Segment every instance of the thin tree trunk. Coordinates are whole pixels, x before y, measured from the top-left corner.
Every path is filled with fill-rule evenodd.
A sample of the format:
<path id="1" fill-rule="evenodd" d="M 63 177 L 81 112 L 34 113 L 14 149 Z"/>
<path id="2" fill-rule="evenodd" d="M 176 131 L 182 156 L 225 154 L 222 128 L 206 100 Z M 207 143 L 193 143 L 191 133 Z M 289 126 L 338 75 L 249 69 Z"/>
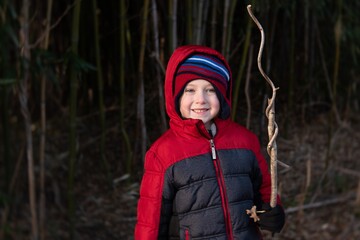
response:
<path id="1" fill-rule="evenodd" d="M 70 235 L 70 239 L 74 239 L 75 229 L 75 205 L 74 188 L 75 168 L 75 164 L 77 152 L 77 138 L 76 123 L 77 103 L 77 99 L 78 81 L 77 74 L 78 74 L 73 58 L 70 66 L 70 106 L 70 116 L 69 123 L 70 127 L 69 134 L 69 165 L 68 169 L 69 173 L 68 178 L 68 213 L 70 228 L 69 227 Z M 78 54 L 79 32 L 79 28 L 81 4 L 81 0 L 77 0 L 73 12 L 71 40 L 71 49 L 73 57 L 76 58 Z"/>
<path id="2" fill-rule="evenodd" d="M 342 12 L 341 14 L 342 8 L 342 0 L 338 0 L 338 15 L 336 23 L 334 28 L 335 48 L 335 57 L 333 77 L 332 87 L 333 97 L 334 95 L 334 100 L 333 104 L 336 104 L 337 96 L 337 91 L 338 77 L 340 65 L 340 53 L 342 30 Z"/>
<path id="3" fill-rule="evenodd" d="M 211 17 L 211 42 L 210 44 L 212 48 L 216 48 L 216 36 L 217 30 L 216 32 L 217 20 L 217 10 L 218 2 L 217 0 L 213 0 L 212 10 Z"/>
<path id="4" fill-rule="evenodd" d="M 225 0 L 224 3 L 224 9 L 223 24 L 222 35 L 223 33 L 222 44 L 222 53 L 225 54 L 226 52 L 226 48 L 228 33 L 228 20 L 229 16 L 228 16 L 230 5 L 230 0 Z"/>
<path id="5" fill-rule="evenodd" d="M 105 152 L 106 132 L 105 125 L 106 121 L 104 104 L 103 87 L 103 74 L 101 62 L 101 56 L 100 45 L 98 13 L 97 6 L 97 0 L 93 0 L 94 26 L 94 32 L 96 60 L 97 75 L 98 89 L 98 98 L 100 122 L 101 135 L 100 140 L 100 153 L 101 163 L 105 172 L 105 174 L 108 180 L 109 184 L 111 184 L 111 175 Z"/>
<path id="6" fill-rule="evenodd" d="M 209 1 L 204 1 L 204 6 L 203 4 L 204 11 L 203 9 L 202 24 L 201 31 L 200 44 L 207 44 L 207 39 L 208 41 L 207 34 L 207 28 L 208 14 L 210 5 Z"/>
<path id="7" fill-rule="evenodd" d="M 0 67 L 3 72 L 3 77 L 6 77 L 0 81 L 0 91 L 1 97 L 0 102 L 0 106 L 2 133 L 2 140 L 1 144 L 3 147 L 3 169 L 2 167 L 3 175 L 0 177 L 3 179 L 4 187 L 5 194 L 10 194 L 10 184 L 11 174 L 13 170 L 13 164 L 11 158 L 11 147 L 9 121 L 9 94 L 11 90 L 13 84 L 16 83 L 16 79 L 5 79 L 10 76 L 11 68 L 10 69 L 11 64 L 9 60 L 11 50 L 7 48 L 3 47 L 2 49 L 5 51 L 3 55 L 0 56 L 1 60 L 0 61 L 1 65 Z M 7 14 L 7 6 L 5 3 L 2 7 L 4 11 L 0 18 L 0 29 L 6 26 Z M 0 239 L 2 236 L 0 234 Z M 1 231 L 3 227 L 2 226 Z"/>
<path id="8" fill-rule="evenodd" d="M 268 27 L 270 33 L 268 34 L 270 38 L 269 39 L 267 46 L 268 44 L 268 46 L 266 50 L 266 72 L 270 72 L 270 71 L 272 64 L 271 60 L 272 58 L 272 50 L 274 49 L 273 45 L 274 39 L 276 35 L 275 33 L 277 25 L 278 18 L 277 17 L 279 9 L 279 8 L 276 4 L 273 8 L 274 13 L 271 15 L 273 15 L 272 20 L 269 24 Z"/>
<path id="9" fill-rule="evenodd" d="M 155 67 L 156 69 L 156 77 L 158 85 L 158 91 L 160 115 L 160 129 L 162 133 L 166 131 L 167 127 L 166 118 L 165 106 L 163 88 L 163 84 L 161 70 L 165 68 L 159 64 L 163 64 L 160 60 L 160 52 L 159 39 L 158 24 L 157 9 L 156 0 L 152 0 L 152 11 L 153 21 L 154 43 L 154 59 L 155 57 L 157 63 Z"/>
<path id="10" fill-rule="evenodd" d="M 186 38 L 187 44 L 189 44 L 193 43 L 193 7 L 192 3 L 193 4 L 192 0 L 187 0 L 186 3 Z"/>
<path id="11" fill-rule="evenodd" d="M 126 38 L 126 30 L 127 32 L 126 25 L 126 5 L 125 1 L 120 1 L 120 67 L 119 65 L 120 71 L 119 75 L 120 89 L 120 128 L 123 138 L 125 148 L 126 158 L 125 156 L 126 166 L 126 172 L 131 175 L 132 169 L 132 150 L 129 137 L 126 130 L 125 121 L 125 66 L 126 58 L 125 60 L 126 52 L 125 48 Z"/>
<path id="12" fill-rule="evenodd" d="M 235 84 L 233 92 L 232 115 L 231 113 L 233 121 L 234 120 L 236 119 L 236 115 L 238 103 L 239 94 L 240 90 L 241 80 L 242 79 L 246 64 L 246 59 L 248 55 L 248 51 L 250 44 L 252 22 L 250 18 L 248 21 L 245 39 L 244 46 L 242 54 L 241 63 L 240 61 L 239 71 L 235 80 Z"/>
<path id="13" fill-rule="evenodd" d="M 46 238 L 46 229 L 45 224 L 46 214 L 45 209 L 46 211 L 45 187 L 45 162 L 46 124 L 46 84 L 47 78 L 44 73 L 41 78 L 41 100 L 40 107 L 41 111 L 40 134 L 39 158 L 40 164 L 40 198 L 39 215 L 39 219 L 40 239 L 43 240 Z M 47 51 L 49 44 L 50 27 L 52 6 L 53 1 L 49 0 L 47 5 L 47 9 L 45 31 L 45 36 L 42 43 L 42 48 Z"/>
<path id="14" fill-rule="evenodd" d="M 195 44 L 199 45 L 201 44 L 202 26 L 202 19 L 204 7 L 204 0 L 199 0 L 198 3 L 198 12 L 196 16 L 195 31 Z"/>
<path id="15" fill-rule="evenodd" d="M 340 124 L 341 121 L 340 118 L 337 108 L 336 104 L 332 104 L 335 102 L 335 98 L 334 93 L 332 90 L 331 82 L 329 72 L 327 68 L 325 56 L 321 39 L 319 28 L 317 22 L 316 17 L 314 17 L 316 37 L 319 51 L 321 62 L 323 69 L 324 73 L 324 77 L 326 81 L 327 88 L 329 96 L 331 100 L 334 113 L 338 124 Z"/>
<path id="16" fill-rule="evenodd" d="M 146 42 L 148 13 L 149 11 L 149 0 L 144 0 L 144 4 L 142 20 L 142 27 L 140 48 L 139 67 L 138 95 L 137 98 L 137 112 L 138 128 L 140 128 L 141 135 L 140 136 L 140 150 L 141 158 L 143 159 L 145 155 L 146 150 L 147 134 L 145 116 L 145 103 L 144 80 L 144 65 Z"/>
<path id="17" fill-rule="evenodd" d="M 305 0 L 304 3 L 304 17 L 303 15 L 304 21 L 304 30 L 303 28 L 304 34 L 304 44 L 304 63 L 303 65 L 304 77 L 310 81 L 308 82 L 312 82 L 311 70 L 311 65 L 309 64 L 310 60 L 310 35 L 311 37 L 310 30 L 310 10 L 309 1 L 311 0 Z M 301 109 L 301 120 L 304 125 L 306 121 L 305 118 L 305 105 L 304 103 Z M 308 90 L 304 99 L 306 99 L 310 94 Z"/>
<path id="18" fill-rule="evenodd" d="M 2 178 L 4 185 L 5 189 L 5 193 L 8 194 L 9 192 L 9 187 L 12 169 L 12 165 L 10 157 L 10 148 L 11 150 L 10 142 L 9 119 L 9 93 L 10 87 L 6 86 L 1 86 L 0 91 L 1 96 L 0 105 L 1 118 L 2 134 L 2 140 L 1 144 L 3 145 L 3 167 L 2 171 L 3 173 Z"/>
<path id="19" fill-rule="evenodd" d="M 337 93 L 338 77 L 340 65 L 341 44 L 342 28 L 342 0 L 339 0 L 337 5 L 338 9 L 338 14 L 336 22 L 334 27 L 335 49 L 335 55 L 333 72 L 333 76 L 331 90 L 333 94 L 332 105 L 332 111 L 330 120 L 329 135 L 329 145 L 328 150 L 329 154 L 329 158 L 326 159 L 326 166 L 327 168 L 330 164 L 330 160 L 334 158 L 330 157 L 332 151 L 331 146 L 331 140 L 333 135 L 334 127 L 334 120 L 335 122 L 336 120 L 339 125 L 341 123 L 341 119 L 338 111 L 337 110 Z"/>
<path id="20" fill-rule="evenodd" d="M 228 25 L 228 30 L 226 38 L 226 41 L 224 49 L 225 49 L 224 55 L 226 59 L 229 59 L 230 53 L 230 48 L 232 36 L 232 30 L 233 24 L 234 14 L 236 7 L 237 0 L 233 0 L 231 1 L 230 12 L 228 17 L 229 27 Z"/>
<path id="21" fill-rule="evenodd" d="M 246 126 L 249 130 L 250 129 L 251 117 L 251 106 L 250 89 L 249 91 L 251 73 L 253 57 L 253 46 L 251 43 L 249 52 L 247 73 L 245 85 L 244 92 L 245 92 L 247 107 L 247 111 Z"/>
<path id="22" fill-rule="evenodd" d="M 332 111 L 328 133 L 328 143 L 326 155 L 325 169 L 328 169 L 329 166 L 332 153 L 331 145 L 333 133 L 332 124 L 333 126 L 333 120 L 334 116 L 336 120 L 339 125 L 340 123 L 340 118 L 337 107 L 335 102 L 335 98 L 334 93 L 332 90 L 329 73 L 327 68 L 326 63 L 325 57 L 321 40 L 321 38 L 316 18 L 315 17 L 314 23 L 315 21 L 315 28 L 318 47 L 322 66 L 323 67 L 324 77 L 325 78 L 328 91 L 332 104 Z"/>
<path id="23" fill-rule="evenodd" d="M 295 36 L 296 38 L 296 1 L 293 1 L 291 7 L 292 14 L 290 28 L 290 41 L 289 62 L 289 75 L 288 79 L 289 83 L 288 88 L 288 97 L 287 108 L 288 110 L 293 109 L 294 102 L 294 98 L 295 92 L 294 94 L 295 82 L 295 57 L 296 59 L 295 50 L 296 46 L 295 45 L 296 41 Z M 286 128 L 285 126 L 286 131 L 286 133 L 289 125 L 287 123 L 290 121 L 285 121 Z"/>
<path id="24" fill-rule="evenodd" d="M 3 162 L 2 171 L 3 173 L 1 177 L 3 181 L 4 191 L 7 194 L 9 194 L 9 188 L 11 176 L 13 169 L 13 164 L 11 158 L 11 151 L 12 147 L 11 146 L 10 135 L 9 112 L 10 108 L 9 101 L 9 94 L 12 88 L 12 84 L 16 82 L 15 78 L 14 80 L 8 79 L 8 83 L 3 83 L 7 80 L 3 79 L 0 83 L 0 97 L 1 95 L 0 104 L 0 112 L 1 122 L 2 132 L 1 130 L 2 135 L 2 139 L 1 144 L 3 148 L 2 157 Z M 5 77 L 9 76 L 8 75 L 8 71 L 10 70 L 9 66 L 9 62 L 7 58 L 6 59 L 2 59 L 0 68 L 4 70 Z M 8 50 L 5 55 L 10 55 Z"/>
<path id="25" fill-rule="evenodd" d="M 33 240 L 37 240 L 39 237 L 38 221 L 37 217 L 36 192 L 34 171 L 33 148 L 33 144 L 31 126 L 31 117 L 30 112 L 28 106 L 28 86 L 30 79 L 30 68 L 29 64 L 31 59 L 30 51 L 29 36 L 29 10 L 30 4 L 29 0 L 23 0 L 22 5 L 21 15 L 20 22 L 20 30 L 19 35 L 21 50 L 20 54 L 23 64 L 23 77 L 19 84 L 19 94 L 20 106 L 24 119 L 25 127 L 26 145 L 27 143 L 26 151 L 26 155 L 28 166 L 28 177 L 29 195 L 31 218 L 31 228 L 32 230 L 31 237 Z"/>
<path id="26" fill-rule="evenodd" d="M 170 0 L 169 3 L 169 16 L 170 20 L 169 27 L 169 50 L 171 54 L 175 49 L 177 46 L 177 5 L 177 0 Z M 149 0 L 145 0 L 145 2 L 147 1 Z"/>

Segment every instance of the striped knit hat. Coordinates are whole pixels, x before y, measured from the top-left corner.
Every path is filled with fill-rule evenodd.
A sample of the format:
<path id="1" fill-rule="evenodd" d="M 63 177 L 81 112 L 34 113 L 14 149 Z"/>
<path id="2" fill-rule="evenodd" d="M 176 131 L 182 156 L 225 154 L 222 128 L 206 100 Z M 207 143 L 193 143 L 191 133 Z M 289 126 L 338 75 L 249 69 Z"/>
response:
<path id="1" fill-rule="evenodd" d="M 200 54 L 195 54 L 188 57 L 185 61 L 181 63 L 176 74 L 175 83 L 175 89 L 174 95 L 177 96 L 183 93 L 179 92 L 186 86 L 186 84 L 192 80 L 199 79 L 203 79 L 208 81 L 214 85 L 220 92 L 225 97 L 229 87 L 230 74 L 229 71 L 222 61 L 216 57 L 210 55 Z"/>

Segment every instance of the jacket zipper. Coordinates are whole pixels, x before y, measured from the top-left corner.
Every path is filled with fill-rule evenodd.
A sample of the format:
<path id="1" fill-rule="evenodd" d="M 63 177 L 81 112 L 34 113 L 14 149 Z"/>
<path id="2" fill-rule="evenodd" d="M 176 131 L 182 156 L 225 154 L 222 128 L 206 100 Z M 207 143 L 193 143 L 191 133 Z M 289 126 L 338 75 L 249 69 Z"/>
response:
<path id="1" fill-rule="evenodd" d="M 230 218 L 228 202 L 226 195 L 226 191 L 224 177 L 222 173 L 220 163 L 216 153 L 216 149 L 215 146 L 213 139 L 210 139 L 210 144 L 212 156 L 213 163 L 215 168 L 216 174 L 217 179 L 220 191 L 221 198 L 222 202 L 222 206 L 224 214 L 226 230 L 227 234 L 229 240 L 233 240 L 232 229 L 231 220 Z"/>

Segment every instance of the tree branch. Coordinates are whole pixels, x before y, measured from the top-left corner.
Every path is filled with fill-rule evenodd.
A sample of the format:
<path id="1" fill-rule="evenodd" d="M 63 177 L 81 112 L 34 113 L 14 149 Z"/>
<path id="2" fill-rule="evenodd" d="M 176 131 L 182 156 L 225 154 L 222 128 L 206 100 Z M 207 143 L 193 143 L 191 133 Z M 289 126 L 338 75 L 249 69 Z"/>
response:
<path id="1" fill-rule="evenodd" d="M 278 126 L 275 120 L 275 106 L 276 90 L 279 88 L 276 88 L 270 78 L 267 76 L 262 68 L 261 61 L 265 38 L 263 29 L 261 25 L 257 19 L 252 12 L 251 5 L 247 6 L 248 13 L 259 29 L 261 34 L 261 42 L 258 54 L 257 62 L 259 71 L 271 87 L 272 91 L 272 97 L 268 101 L 268 105 L 265 111 L 266 115 L 268 119 L 268 131 L 269 141 L 267 147 L 267 151 L 270 157 L 270 162 L 271 184 L 271 196 L 270 203 L 271 207 L 275 207 L 277 202 L 277 149 L 276 138 L 278 134 Z"/>

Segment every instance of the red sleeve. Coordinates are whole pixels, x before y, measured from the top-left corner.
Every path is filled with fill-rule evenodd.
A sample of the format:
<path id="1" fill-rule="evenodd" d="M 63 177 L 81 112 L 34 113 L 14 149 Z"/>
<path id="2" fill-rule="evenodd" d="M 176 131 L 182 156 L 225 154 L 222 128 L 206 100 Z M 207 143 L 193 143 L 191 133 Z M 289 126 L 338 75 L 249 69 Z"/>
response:
<path id="1" fill-rule="evenodd" d="M 145 170 L 141 184 L 140 191 L 140 197 L 138 202 L 137 215 L 137 222 L 135 228 L 135 240 L 154 240 L 158 239 L 160 219 L 161 204 L 163 184 L 164 175 L 162 171 L 160 166 L 156 166 L 157 160 L 154 154 L 148 151 L 145 158 Z"/>

